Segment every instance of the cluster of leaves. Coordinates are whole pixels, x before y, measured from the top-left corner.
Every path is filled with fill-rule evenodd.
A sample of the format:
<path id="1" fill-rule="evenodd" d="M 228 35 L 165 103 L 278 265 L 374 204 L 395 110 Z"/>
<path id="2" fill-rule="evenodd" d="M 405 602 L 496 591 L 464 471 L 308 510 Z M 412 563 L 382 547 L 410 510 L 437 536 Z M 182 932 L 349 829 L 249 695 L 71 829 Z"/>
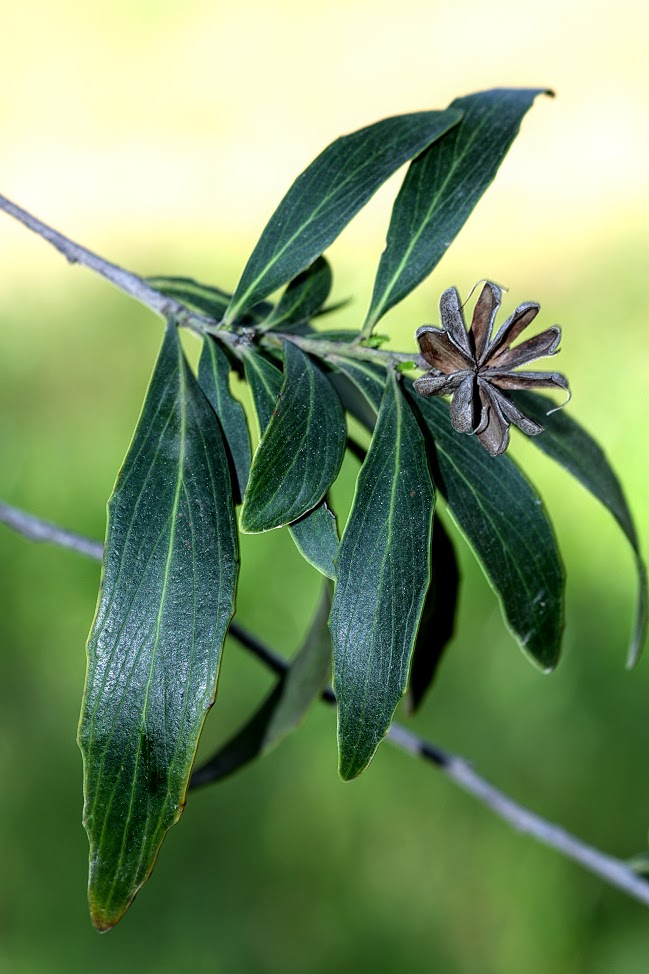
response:
<path id="1" fill-rule="evenodd" d="M 239 529 L 250 534 L 287 527 L 302 556 L 323 575 L 323 599 L 305 645 L 262 705 L 228 744 L 192 777 L 195 784 L 218 779 L 264 751 L 294 727 L 328 682 L 333 651 L 333 690 L 338 708 L 339 775 L 348 780 L 364 771 L 390 726 L 398 702 L 407 691 L 410 710 L 418 708 L 452 631 L 459 578 L 452 540 L 434 511 L 437 493 L 476 554 L 501 602 L 507 624 L 525 652 L 545 671 L 557 663 L 563 619 L 564 574 L 550 523 L 536 491 L 508 456 L 488 457 L 476 439 L 453 430 L 446 401 L 418 397 L 396 354 L 374 348 L 371 331 L 382 316 L 413 289 L 436 265 L 493 178 L 538 91 L 507 89 L 458 98 L 446 111 L 418 113 L 385 120 L 333 142 L 295 182 L 266 227 L 232 295 L 184 278 L 151 278 L 147 283 L 185 309 L 170 319 L 135 433 L 111 499 L 99 602 L 88 645 L 88 673 L 79 734 L 85 767 L 85 822 L 90 841 L 90 908 L 95 926 L 106 930 L 118 920 L 150 873 L 165 833 L 182 813 L 202 724 L 215 696 L 223 644 L 234 612 L 239 558 L 235 505 L 240 504 Z M 323 253 L 380 185 L 405 162 L 409 163 L 391 218 L 368 312 L 360 332 L 317 331 L 312 321 L 327 309 L 332 274 Z M 636 552 L 640 583 L 639 611 L 630 654 L 635 657 L 643 638 L 646 612 L 644 571 L 631 518 L 615 475 L 594 440 L 566 415 L 547 417 L 548 399 L 526 392 L 518 397 L 526 414 L 547 427 L 534 441 L 586 486 L 615 516 Z M 350 514 L 341 537 L 326 498 L 348 448 L 364 457 Z M 261 438 L 253 457 L 246 414 L 229 387 L 232 370 L 248 383 Z M 203 343 L 197 378 L 188 366 L 178 336 L 179 324 L 201 331 Z M 346 416 L 356 418 L 372 435 L 366 454 L 348 437 Z M 274 304 L 268 300 L 283 285 L 285 289 Z"/>

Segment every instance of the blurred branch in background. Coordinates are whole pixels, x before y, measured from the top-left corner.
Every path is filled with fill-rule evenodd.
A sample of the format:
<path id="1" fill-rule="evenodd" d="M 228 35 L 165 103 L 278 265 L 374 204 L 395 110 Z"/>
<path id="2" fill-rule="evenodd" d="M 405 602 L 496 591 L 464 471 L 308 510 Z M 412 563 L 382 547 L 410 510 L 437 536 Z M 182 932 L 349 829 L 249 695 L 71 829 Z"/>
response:
<path id="1" fill-rule="evenodd" d="M 590 872 L 649 907 L 649 882 L 639 876 L 623 861 L 608 855 L 580 840 L 559 826 L 545 820 L 516 802 L 476 773 L 467 761 L 445 751 L 397 723 L 393 723 L 388 734 L 388 739 L 394 746 L 437 767 L 445 776 L 485 805 L 496 815 L 519 831 L 531 835 L 540 842 L 555 849 Z M 102 544 L 52 524 L 14 507 L 0 503 L 0 521 L 16 532 L 33 541 L 50 543 L 76 552 L 99 561 L 103 552 Z M 239 643 L 276 674 L 281 676 L 289 666 L 286 660 L 276 653 L 238 623 L 232 622 L 229 632 Z M 335 706 L 335 697 L 331 688 L 327 686 L 322 694 L 322 701 Z M 197 783 L 202 785 L 210 782 L 207 773 Z"/>

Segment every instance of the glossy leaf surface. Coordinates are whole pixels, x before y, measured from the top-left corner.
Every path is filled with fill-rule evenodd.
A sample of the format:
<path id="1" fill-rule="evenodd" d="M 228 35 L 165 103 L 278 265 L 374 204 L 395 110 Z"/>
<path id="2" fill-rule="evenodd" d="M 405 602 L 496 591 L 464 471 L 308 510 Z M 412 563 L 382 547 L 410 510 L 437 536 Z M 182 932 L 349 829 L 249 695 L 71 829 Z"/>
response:
<path id="1" fill-rule="evenodd" d="M 430 544 L 435 495 L 428 468 L 424 437 L 393 372 L 388 381 L 368 454 L 359 474 L 352 508 L 341 542 L 337 566 L 337 578 L 330 622 L 334 660 L 334 690 L 338 705 L 339 773 L 345 781 L 363 772 L 389 728 L 396 707 L 406 688 L 411 655 L 430 575 Z"/>
<path id="2" fill-rule="evenodd" d="M 241 528 L 244 532 L 255 533 L 286 525 L 300 518 L 321 502 L 339 471 L 345 450 L 346 430 L 342 406 L 334 389 L 321 369 L 291 341 L 285 341 L 283 383 L 273 411 L 254 456 L 241 514 Z"/>
<path id="3" fill-rule="evenodd" d="M 460 123 L 418 156 L 410 165 L 394 206 L 387 237 L 387 245 L 381 257 L 367 319 L 363 330 L 367 334 L 385 313 L 409 294 L 434 268 L 457 235 L 481 197 L 490 184 L 518 132 L 522 119 L 542 89 L 495 89 L 456 99 L 450 107 L 463 112 Z"/>
<path id="4" fill-rule="evenodd" d="M 550 399 L 537 393 L 521 392 L 513 393 L 512 397 L 525 415 L 544 426 L 544 432 L 533 438 L 534 444 L 563 467 L 606 507 L 616 520 L 629 541 L 634 552 L 638 579 L 638 591 L 636 617 L 628 654 L 628 663 L 631 667 L 637 660 L 646 637 L 647 625 L 647 571 L 641 555 L 635 526 L 620 484 L 602 449 L 584 429 L 564 411 L 547 413 L 556 406 Z"/>
<path id="5" fill-rule="evenodd" d="M 440 399 L 424 398 L 414 393 L 411 379 L 404 379 L 404 385 L 414 406 L 420 413 L 434 440 L 431 455 L 435 484 L 446 500 L 450 511 L 479 560 L 501 603 L 507 624 L 524 651 L 544 670 L 551 669 L 558 662 L 563 626 L 564 574 L 553 533 L 540 498 L 515 464 L 504 455 L 493 459 L 483 449 L 475 437 L 457 433 L 450 424 L 448 404 Z M 374 409 L 378 409 L 385 381 L 385 370 L 362 362 L 363 382 L 358 386 Z M 360 366 L 356 363 L 346 373 L 354 380 Z"/>
<path id="6" fill-rule="evenodd" d="M 84 761 L 84 822 L 90 841 L 89 901 L 94 924 L 103 931 L 117 922 L 151 872 L 163 838 L 182 813 L 190 771 L 206 712 L 213 703 L 224 637 L 233 612 L 238 566 L 237 539 L 227 461 L 216 417 L 186 363 L 174 326 L 168 328 L 138 424 L 108 507 L 108 525 L 99 604 L 88 643 L 88 671 L 79 735 Z"/>
<path id="7" fill-rule="evenodd" d="M 293 184 L 268 223 L 243 272 L 226 317 L 230 321 L 306 269 L 321 255 L 384 182 L 399 168 L 451 128 L 461 117 L 457 110 L 425 112 L 388 118 L 336 140 L 324 150 Z"/>
<path id="8" fill-rule="evenodd" d="M 248 479 L 251 460 L 250 438 L 245 413 L 241 404 L 230 392 L 229 379 L 231 368 L 227 355 L 215 340 L 208 336 L 203 339 L 203 346 L 198 369 L 199 384 L 218 417 L 225 440 L 226 451 L 229 455 L 231 479 L 237 486 L 236 503 L 242 499 Z"/>
<path id="9" fill-rule="evenodd" d="M 318 609 L 302 647 L 284 674 L 279 678 L 276 686 L 253 716 L 232 739 L 192 775 L 192 787 L 217 781 L 238 770 L 256 758 L 261 757 L 278 744 L 301 723 L 307 712 L 320 695 L 329 679 L 331 668 L 331 640 L 327 624 L 331 603 L 332 585 L 326 581 Z"/>
<path id="10" fill-rule="evenodd" d="M 324 499 L 309 513 L 289 526 L 289 531 L 298 549 L 308 562 L 329 578 L 335 578 L 335 568 L 334 561 L 337 555 L 339 543 L 335 518 Z M 269 422 L 281 391 L 283 379 L 282 374 L 276 366 L 262 356 L 249 351 L 244 361 L 246 379 L 249 385 L 258 422 L 262 434 Z"/>
<path id="11" fill-rule="evenodd" d="M 309 320 L 321 311 L 329 295 L 332 285 L 332 272 L 329 264 L 324 257 L 319 257 L 314 263 L 290 282 L 281 298 L 264 323 L 264 329 L 275 327 L 291 325 Z"/>
<path id="12" fill-rule="evenodd" d="M 436 514 L 433 525 L 431 580 L 425 601 L 412 659 L 406 704 L 410 714 L 416 712 L 433 682 L 445 650 L 454 632 L 460 576 L 454 546 L 440 518 Z"/>

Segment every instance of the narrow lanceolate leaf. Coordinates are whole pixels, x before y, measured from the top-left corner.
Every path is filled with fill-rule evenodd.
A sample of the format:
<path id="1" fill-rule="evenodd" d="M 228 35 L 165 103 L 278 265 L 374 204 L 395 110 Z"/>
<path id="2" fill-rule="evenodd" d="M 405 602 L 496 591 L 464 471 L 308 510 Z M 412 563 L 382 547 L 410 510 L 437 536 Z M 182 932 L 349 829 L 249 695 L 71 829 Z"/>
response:
<path id="1" fill-rule="evenodd" d="M 553 668 L 559 657 L 562 630 L 565 579 L 554 536 L 540 498 L 515 464 L 505 456 L 491 458 L 482 448 L 476 438 L 457 433 L 451 425 L 446 401 L 418 396 L 412 388 L 412 380 L 404 379 L 404 386 L 415 408 L 419 411 L 432 436 L 431 457 L 436 486 L 445 498 L 451 513 L 475 553 L 500 601 L 507 624 L 524 651 L 545 671 Z M 363 362 L 363 381 L 358 386 L 374 409 L 378 408 L 385 380 L 385 369 Z M 355 368 L 345 372 L 354 380 Z"/>
<path id="2" fill-rule="evenodd" d="M 263 324 L 264 330 L 281 326 L 285 327 L 309 320 L 320 312 L 328 297 L 332 286 L 332 272 L 329 264 L 324 257 L 319 257 L 312 265 L 290 282 L 278 303 L 273 309 Z"/>
<path id="3" fill-rule="evenodd" d="M 518 132 L 522 119 L 542 89 L 496 89 L 475 94 L 455 100 L 449 108 L 462 111 L 461 122 L 434 143 L 411 163 L 394 206 L 387 237 L 387 245 L 381 258 L 363 333 L 369 335 L 380 318 L 407 295 L 432 271 L 454 239 L 494 177 L 502 161 Z"/>
<path id="4" fill-rule="evenodd" d="M 206 336 L 203 341 L 203 347 L 199 363 L 198 374 L 199 384 L 218 417 L 225 440 L 226 450 L 229 455 L 231 477 L 233 485 L 237 485 L 235 501 L 241 501 L 249 476 L 251 457 L 250 437 L 243 407 L 230 392 L 229 383 L 230 363 L 226 354 L 220 347 L 215 339 Z"/>
<path id="5" fill-rule="evenodd" d="M 434 440 L 432 464 L 437 461 L 436 483 L 447 500 L 450 511 L 481 563 L 487 577 L 500 599 L 506 620 L 513 634 L 529 657 L 546 672 L 558 663 L 562 631 L 565 578 L 552 528 L 543 508 L 541 499 L 516 465 L 506 456 L 490 457 L 475 437 L 457 433 L 451 426 L 447 402 L 419 397 L 408 382 L 412 402 L 420 412 Z"/>
<path id="6" fill-rule="evenodd" d="M 283 384 L 274 409 L 254 456 L 241 514 L 241 530 L 254 534 L 291 523 L 310 511 L 321 502 L 338 473 L 345 450 L 346 430 L 342 405 L 330 382 L 320 368 L 291 341 L 285 341 Z"/>
<path id="7" fill-rule="evenodd" d="M 232 296 L 227 292 L 213 286 L 206 285 L 186 277 L 152 276 L 145 279 L 147 283 L 162 293 L 181 302 L 191 310 L 216 320 L 222 320 Z M 270 313 L 273 306 L 266 302 L 261 302 L 258 306 L 250 309 L 250 313 L 242 323 L 247 323 L 260 320 Z"/>
<path id="8" fill-rule="evenodd" d="M 311 511 L 303 517 L 289 526 L 289 531 L 300 553 L 325 576 L 333 579 L 335 575 L 335 562 L 339 544 L 335 517 L 324 499 Z M 251 351 L 246 356 L 244 362 L 245 371 L 259 425 L 260 435 L 266 429 L 278 401 L 283 381 L 282 374 L 276 366 L 261 356 Z"/>
<path id="9" fill-rule="evenodd" d="M 327 622 L 331 606 L 332 586 L 326 581 L 316 614 L 302 647 L 271 693 L 252 717 L 232 739 L 192 775 L 191 786 L 196 787 L 219 780 L 236 771 L 256 758 L 261 757 L 278 744 L 292 731 L 297 728 L 312 705 L 318 698 L 329 679 L 331 668 L 331 642 Z"/>
<path id="10" fill-rule="evenodd" d="M 628 654 L 628 665 L 633 666 L 637 660 L 645 640 L 647 628 L 647 571 L 641 555 L 635 526 L 620 484 L 601 448 L 583 428 L 565 412 L 547 412 L 556 406 L 550 399 L 537 393 L 512 393 L 512 397 L 526 415 L 544 427 L 544 432 L 533 438 L 535 445 L 566 469 L 570 473 L 605 506 L 617 521 L 632 547 L 635 555 L 638 580 L 638 592 L 636 617 Z"/>
<path id="11" fill-rule="evenodd" d="M 295 277 L 321 255 L 378 189 L 399 167 L 419 153 L 458 122 L 461 112 L 449 109 L 441 112 L 425 112 L 388 118 L 337 140 L 327 147 L 295 181 L 268 223 L 243 272 L 226 316 L 228 322 Z"/>
<path id="12" fill-rule="evenodd" d="M 84 822 L 90 841 L 89 899 L 93 922 L 102 931 L 117 923 L 151 872 L 163 838 L 182 813 L 191 768 L 204 718 L 214 699 L 223 641 L 233 611 L 238 565 L 237 539 L 227 461 L 216 417 L 186 363 L 174 326 L 168 328 L 136 431 L 108 507 L 108 525 L 99 602 L 88 645 L 88 672 L 78 738 L 84 758 Z"/>
<path id="13" fill-rule="evenodd" d="M 369 451 L 359 474 L 353 506 L 341 541 L 333 606 L 330 621 L 334 660 L 334 688 L 338 705 L 339 775 L 346 781 L 365 770 L 389 728 L 396 706 L 406 689 L 411 656 L 430 576 L 430 548 L 434 501 L 434 490 L 428 468 L 424 437 L 393 372 L 387 384 Z"/>
<path id="14" fill-rule="evenodd" d="M 433 682 L 445 650 L 454 633 L 460 575 L 453 544 L 442 522 L 436 514 L 434 521 L 432 544 L 432 560 L 431 581 L 426 597 L 413 654 L 406 702 L 409 713 L 415 713 Z"/>

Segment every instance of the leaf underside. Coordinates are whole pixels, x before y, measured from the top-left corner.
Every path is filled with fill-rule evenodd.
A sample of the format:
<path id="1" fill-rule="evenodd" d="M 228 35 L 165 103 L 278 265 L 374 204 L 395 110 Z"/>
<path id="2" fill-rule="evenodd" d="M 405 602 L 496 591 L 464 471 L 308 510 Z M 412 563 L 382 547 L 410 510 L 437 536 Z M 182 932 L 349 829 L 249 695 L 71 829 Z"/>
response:
<path id="1" fill-rule="evenodd" d="M 359 475 L 352 509 L 340 544 L 334 600 L 330 620 L 334 662 L 334 689 L 338 705 L 339 774 L 346 781 L 364 771 L 388 730 L 398 702 L 406 690 L 411 655 L 426 591 L 430 580 L 430 542 L 435 495 L 428 468 L 423 434 L 402 392 L 396 374 L 392 373 L 386 385 L 373 438 Z"/>
<path id="2" fill-rule="evenodd" d="M 115 925 L 149 875 L 166 832 L 178 820 L 183 808 L 191 767 L 206 712 L 213 703 L 224 637 L 233 612 L 238 566 L 238 547 L 227 461 L 216 417 L 185 361 L 174 325 L 168 327 L 136 430 L 108 507 L 108 524 L 99 603 L 88 643 L 88 671 L 78 738 L 84 759 L 84 822 L 90 841 L 89 900 L 93 922 L 101 931 Z"/>

